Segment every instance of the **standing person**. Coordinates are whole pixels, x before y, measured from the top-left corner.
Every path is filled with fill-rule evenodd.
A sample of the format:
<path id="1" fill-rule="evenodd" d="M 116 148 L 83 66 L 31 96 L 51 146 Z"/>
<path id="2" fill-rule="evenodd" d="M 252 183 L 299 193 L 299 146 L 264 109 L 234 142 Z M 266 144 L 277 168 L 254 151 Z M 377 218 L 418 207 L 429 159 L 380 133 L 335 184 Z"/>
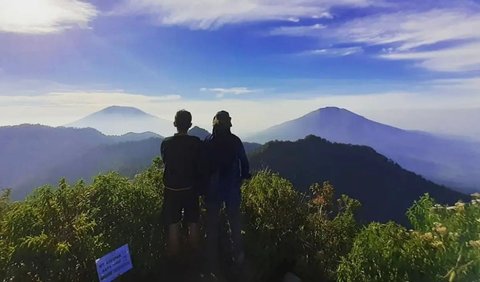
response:
<path id="1" fill-rule="evenodd" d="M 240 189 L 242 180 L 250 178 L 249 165 L 242 141 L 236 135 L 232 134 L 230 129 L 232 125 L 229 113 L 225 111 L 220 111 L 215 116 L 213 120 L 213 133 L 205 139 L 206 151 L 209 159 L 210 177 L 210 183 L 207 188 L 206 194 L 207 216 L 207 253 L 211 267 L 216 268 L 218 261 L 218 249 L 219 213 L 224 203 L 226 209 L 231 232 L 231 236 L 234 262 L 238 264 L 242 263 L 244 259 L 244 254 L 241 239 L 240 210 L 241 193 Z"/>
<path id="2" fill-rule="evenodd" d="M 165 187 L 163 210 L 165 219 L 167 226 L 167 252 L 172 256 L 177 256 L 179 252 L 180 236 L 180 225 L 183 210 L 183 219 L 188 225 L 188 241 L 195 251 L 198 251 L 199 237 L 199 203 L 198 194 L 195 188 L 201 181 L 202 175 L 202 168 L 205 167 L 202 163 L 202 142 L 198 137 L 190 136 L 187 133 L 192 124 L 192 118 L 191 113 L 185 110 L 181 110 L 176 113 L 175 118 L 174 125 L 177 129 L 177 133 L 173 136 L 164 139 L 161 145 L 161 154 L 164 165 L 164 171 L 163 180 Z"/>

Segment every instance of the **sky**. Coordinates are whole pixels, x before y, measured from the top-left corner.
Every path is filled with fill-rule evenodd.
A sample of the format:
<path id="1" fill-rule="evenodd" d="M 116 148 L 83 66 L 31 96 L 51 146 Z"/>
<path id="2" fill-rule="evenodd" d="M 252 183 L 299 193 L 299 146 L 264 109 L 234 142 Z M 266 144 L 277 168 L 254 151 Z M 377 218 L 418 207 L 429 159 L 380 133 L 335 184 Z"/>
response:
<path id="1" fill-rule="evenodd" d="M 232 114 L 235 132 L 248 134 L 327 106 L 342 107 L 374 120 L 407 129 L 415 129 L 480 139 L 480 17 L 480 2 L 431 0 L 412 1 L 364 0 L 88 0 L 0 0 L 0 125 L 38 123 L 56 126 L 67 124 L 110 105 L 133 106 L 160 117 L 171 120 L 178 109 L 186 109 L 192 112 L 195 124 L 208 128 L 216 111 L 224 109 Z"/>

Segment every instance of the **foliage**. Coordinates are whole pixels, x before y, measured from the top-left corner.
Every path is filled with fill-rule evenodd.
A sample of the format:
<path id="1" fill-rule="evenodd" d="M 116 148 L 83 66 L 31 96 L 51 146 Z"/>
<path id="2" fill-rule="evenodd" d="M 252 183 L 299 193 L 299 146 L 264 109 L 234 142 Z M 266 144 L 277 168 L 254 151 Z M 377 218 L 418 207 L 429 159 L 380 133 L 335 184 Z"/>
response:
<path id="1" fill-rule="evenodd" d="M 407 230 L 403 227 L 393 223 L 382 224 L 372 223 L 360 232 L 349 255 L 345 257 L 339 267 L 338 276 L 340 281 L 478 281 L 480 276 L 480 200 L 476 197 L 469 203 L 459 202 L 453 206 L 444 206 L 436 204 L 434 200 L 426 194 L 410 208 L 407 213 L 409 219 L 415 230 Z"/>
<path id="2" fill-rule="evenodd" d="M 345 195 L 341 195 L 335 202 L 333 186 L 328 182 L 324 182 L 323 185 L 315 184 L 310 188 L 313 196 L 309 203 L 310 211 L 307 216 L 306 228 L 304 234 L 304 241 L 307 242 L 307 251 L 303 258 L 304 278 L 313 281 L 317 281 L 320 276 L 323 280 L 335 280 L 337 268 L 342 256 L 345 256 L 350 251 L 354 239 L 358 231 L 358 225 L 355 219 L 355 212 L 360 208 L 360 204 L 357 200 L 352 199 Z"/>
<path id="3" fill-rule="evenodd" d="M 133 181 L 114 173 L 98 176 L 92 185 L 87 186 L 81 181 L 71 187 L 62 179 L 57 188 L 45 186 L 38 189 L 24 201 L 12 204 L 1 218 L 0 245 L 0 280 L 17 281 L 96 281 L 95 259 L 126 243 L 130 246 L 133 263 L 140 266 L 129 275 L 135 276 L 153 270 L 159 258 L 162 247 L 162 225 L 160 215 L 162 207 L 162 188 L 159 184 L 160 170 L 154 165 L 147 171 L 135 177 Z"/>
<path id="4" fill-rule="evenodd" d="M 359 202 L 342 195 L 335 203 L 333 186 L 326 182 L 322 185 L 314 184 L 311 188 L 311 197 L 298 193 L 290 182 L 282 178 L 277 174 L 266 171 L 261 171 L 248 183 L 243 186 L 243 210 L 246 218 L 245 229 L 246 245 L 257 270 L 255 280 L 260 281 L 265 281 L 271 277 L 283 267 L 296 272 L 306 281 L 318 281 L 319 277 L 325 279 L 334 280 L 336 269 L 342 255 L 347 255 L 357 231 L 357 226 L 354 216 L 354 212 L 359 206 Z"/>
<path id="5" fill-rule="evenodd" d="M 299 194 L 294 189 L 291 183 L 277 175 L 265 171 L 259 173 L 249 182 L 244 185 L 243 190 L 243 194 L 242 209 L 245 214 L 245 230 L 247 251 L 251 254 L 254 260 L 256 268 L 260 270 L 257 274 L 256 280 L 263 281 L 274 272 L 276 266 L 287 260 L 293 259 L 303 252 L 302 245 L 298 242 L 305 219 L 305 207 Z"/>
<path id="6" fill-rule="evenodd" d="M 361 228 L 354 217 L 361 203 L 344 195 L 336 195 L 334 187 L 328 182 L 311 185 L 309 193 L 301 194 L 289 181 L 270 171 L 260 171 L 242 186 L 242 211 L 244 219 L 243 232 L 247 257 L 252 266 L 252 281 L 278 281 L 285 271 L 293 271 L 305 281 L 472 281 L 480 277 L 480 201 L 478 197 L 467 203 L 460 202 L 451 207 L 439 205 L 429 196 L 422 197 L 408 210 L 407 215 L 413 228 L 409 230 L 395 223 L 373 223 Z M 164 251 L 165 235 L 161 218 L 163 191 L 161 161 L 157 158 L 148 169 L 130 179 L 115 173 L 99 175 L 88 185 L 81 181 L 71 186 L 63 179 L 56 187 L 48 186 L 39 187 L 23 202 L 10 202 L 8 190 L 0 194 L 0 281 L 96 281 L 95 259 L 124 244 L 129 244 L 134 269 L 123 276 L 121 280 L 138 281 L 158 277 L 159 269 L 165 269 Z"/>

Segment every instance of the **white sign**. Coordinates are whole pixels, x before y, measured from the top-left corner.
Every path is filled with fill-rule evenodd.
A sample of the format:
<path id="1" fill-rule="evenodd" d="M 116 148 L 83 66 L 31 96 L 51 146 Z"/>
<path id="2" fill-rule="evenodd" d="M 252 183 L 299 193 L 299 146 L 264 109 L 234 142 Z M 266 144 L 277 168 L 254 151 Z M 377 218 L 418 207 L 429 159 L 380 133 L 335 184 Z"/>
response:
<path id="1" fill-rule="evenodd" d="M 133 268 L 127 243 L 119 248 L 110 253 L 96 260 L 96 264 L 98 276 L 100 282 L 109 282 L 113 280 L 129 270 Z"/>

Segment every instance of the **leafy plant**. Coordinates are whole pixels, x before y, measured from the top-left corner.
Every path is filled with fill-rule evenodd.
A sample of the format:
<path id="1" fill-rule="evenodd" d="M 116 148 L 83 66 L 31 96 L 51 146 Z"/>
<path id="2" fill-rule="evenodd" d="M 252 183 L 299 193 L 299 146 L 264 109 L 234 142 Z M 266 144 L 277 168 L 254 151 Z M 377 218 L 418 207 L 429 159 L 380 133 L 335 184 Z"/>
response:
<path id="1" fill-rule="evenodd" d="M 480 276 L 480 201 L 477 194 L 470 203 L 457 202 L 454 206 L 444 206 L 436 204 L 434 200 L 426 194 L 408 210 L 407 215 L 415 230 L 407 230 L 403 227 L 393 223 L 382 224 L 372 223 L 362 230 L 355 240 L 352 250 L 343 260 L 338 270 L 339 281 L 478 281 Z"/>
<path id="2" fill-rule="evenodd" d="M 133 181 L 114 173 L 97 176 L 92 185 L 88 186 L 81 181 L 71 187 L 63 178 L 57 187 L 45 186 L 38 189 L 24 201 L 11 204 L 1 217 L 0 246 L 0 280 L 17 281 L 95 281 L 96 277 L 95 259 L 96 259 L 128 242 L 134 265 L 139 265 L 127 276 L 140 277 L 154 270 L 161 256 L 164 241 L 163 228 L 161 218 L 162 202 L 161 171 L 157 160 L 153 166 L 143 173 L 136 176 Z"/>

